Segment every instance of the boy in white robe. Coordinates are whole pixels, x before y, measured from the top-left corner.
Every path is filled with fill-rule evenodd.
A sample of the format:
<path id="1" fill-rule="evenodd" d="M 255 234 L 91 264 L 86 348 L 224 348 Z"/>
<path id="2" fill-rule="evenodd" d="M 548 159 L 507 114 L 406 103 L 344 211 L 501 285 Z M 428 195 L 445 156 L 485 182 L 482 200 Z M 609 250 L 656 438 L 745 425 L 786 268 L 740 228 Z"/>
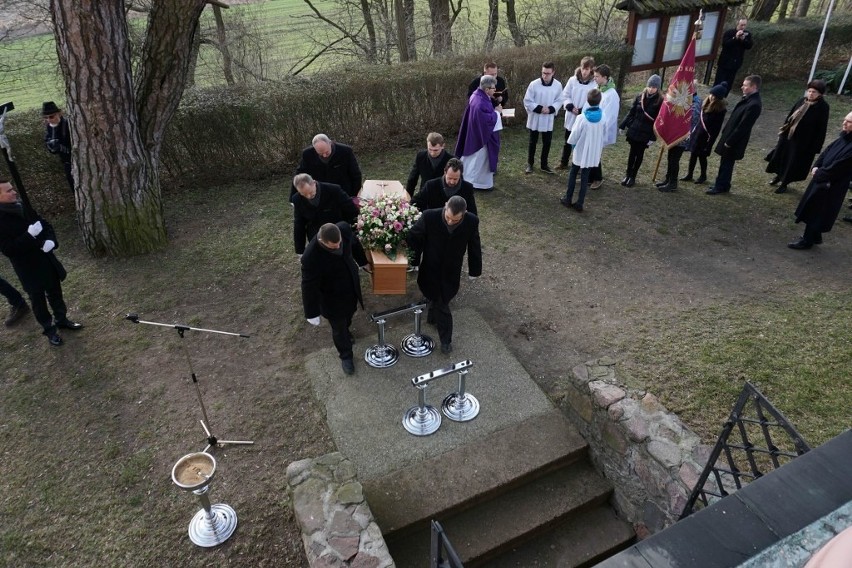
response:
<path id="1" fill-rule="evenodd" d="M 572 208 L 578 212 L 583 212 L 584 200 L 589 184 L 589 176 L 591 169 L 600 164 L 601 155 L 604 146 L 605 130 L 607 125 L 606 118 L 600 107 L 602 95 L 598 89 L 592 89 L 587 96 L 587 103 L 581 115 L 577 117 L 568 141 L 573 147 L 572 158 L 572 166 L 568 176 L 567 194 L 559 200 L 564 206 Z M 580 193 L 576 202 L 572 203 L 576 181 L 576 177 L 579 172 L 581 179 Z"/>

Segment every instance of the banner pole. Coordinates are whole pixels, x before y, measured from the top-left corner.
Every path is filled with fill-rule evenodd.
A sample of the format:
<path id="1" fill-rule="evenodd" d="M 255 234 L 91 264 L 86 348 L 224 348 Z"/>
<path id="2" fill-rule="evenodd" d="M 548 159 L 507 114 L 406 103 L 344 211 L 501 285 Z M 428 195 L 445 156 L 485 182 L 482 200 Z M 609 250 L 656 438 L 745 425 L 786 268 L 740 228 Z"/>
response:
<path id="1" fill-rule="evenodd" d="M 652 178 L 652 183 L 656 183 L 657 179 L 657 175 L 660 166 L 664 151 L 666 150 L 665 146 L 661 145 L 660 152 L 654 171 Z"/>

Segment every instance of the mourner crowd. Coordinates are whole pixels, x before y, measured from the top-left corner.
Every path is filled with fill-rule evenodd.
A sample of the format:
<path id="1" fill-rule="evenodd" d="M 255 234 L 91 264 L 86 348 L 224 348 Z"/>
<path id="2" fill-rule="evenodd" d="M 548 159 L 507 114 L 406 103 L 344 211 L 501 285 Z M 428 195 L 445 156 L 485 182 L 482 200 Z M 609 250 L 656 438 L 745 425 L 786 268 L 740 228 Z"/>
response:
<path id="1" fill-rule="evenodd" d="M 494 191 L 504 114 L 510 101 L 507 83 L 494 62 L 487 62 L 481 76 L 472 82 L 453 154 L 447 151 L 442 134 L 428 133 L 425 148 L 416 154 L 405 187 L 413 202 L 423 213 L 406 238 L 415 259 L 419 289 L 429 302 L 427 321 L 437 327 L 442 353 L 452 353 L 453 321 L 450 303 L 459 290 L 465 255 L 471 280 L 482 275 L 482 259 L 475 191 Z M 588 191 L 603 186 L 602 150 L 623 135 L 630 149 L 621 186 L 635 186 L 647 148 L 656 140 L 654 124 L 665 99 L 660 76 L 652 75 L 619 122 L 621 102 L 609 67 L 585 56 L 563 85 L 552 62 L 543 63 L 540 76 L 529 83 L 523 97 L 529 141 L 525 173 L 568 171 L 567 186 L 560 204 L 583 213 Z M 345 374 L 355 373 L 351 321 L 359 305 L 363 306 L 360 275 L 371 270 L 354 228 L 359 211 L 357 202 L 363 176 L 352 148 L 318 133 L 302 152 L 291 187 L 294 250 L 300 259 L 304 316 L 312 326 L 326 318 Z M 729 112 L 727 99 L 746 51 L 754 44 L 744 19 L 724 33 L 714 84 L 704 98 L 692 95 L 690 134 L 668 149 L 665 177 L 655 185 L 662 192 L 677 192 L 680 182 L 710 185 L 704 193 L 714 196 L 732 192 L 735 164 L 744 158 L 753 127 L 761 113 L 761 76 L 747 74 L 739 87 L 742 95 Z M 823 242 L 823 235 L 832 229 L 852 180 L 852 111 L 844 117 L 839 136 L 823 148 L 830 124 L 825 82 L 813 79 L 780 126 L 777 143 L 766 159 L 770 183 L 780 195 L 793 183 L 811 178 L 795 212 L 796 222 L 804 223 L 804 233 L 788 245 L 791 249 L 808 249 Z M 76 330 L 83 326 L 69 319 L 60 288 L 65 272 L 54 253 L 59 244 L 52 227 L 31 208 L 23 206 L 11 182 L 0 179 L 0 249 L 8 257 L 30 301 L 34 315 L 52 346 L 63 343 L 57 328 Z M 73 192 L 70 128 L 60 109 L 51 101 L 44 104 L 46 150 L 59 156 Z M 29 312 L 28 304 L 14 286 L 0 278 L 0 291 L 12 306 L 5 325 L 13 325 Z M 549 157 L 559 113 L 564 115 L 556 158 L 553 168 Z M 710 183 L 708 157 L 719 155 L 715 178 Z M 685 175 L 680 176 L 680 159 L 690 153 Z"/>

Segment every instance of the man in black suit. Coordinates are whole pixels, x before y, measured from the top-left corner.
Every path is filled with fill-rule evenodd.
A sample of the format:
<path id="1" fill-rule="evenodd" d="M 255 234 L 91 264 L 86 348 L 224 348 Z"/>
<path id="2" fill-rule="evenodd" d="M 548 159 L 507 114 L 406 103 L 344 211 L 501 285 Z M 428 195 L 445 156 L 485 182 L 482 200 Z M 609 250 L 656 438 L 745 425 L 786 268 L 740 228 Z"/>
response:
<path id="1" fill-rule="evenodd" d="M 304 314 L 310 324 L 316 326 L 320 325 L 322 316 L 328 320 L 332 331 L 333 342 L 338 352 L 344 372 L 351 376 L 355 371 L 353 355 L 353 338 L 349 329 L 354 314 L 359 303 L 363 307 L 363 303 L 357 266 L 352 256 L 352 246 L 355 240 L 350 227 L 347 223 L 341 222 L 336 224 L 327 223 L 322 226 L 314 239 L 310 242 L 301 258 L 302 294 Z"/>
<path id="2" fill-rule="evenodd" d="M 705 192 L 710 195 L 726 193 L 730 191 L 733 172 L 736 161 L 741 160 L 744 156 L 752 129 L 761 113 L 762 109 L 762 104 L 759 90 L 761 86 L 761 78 L 757 75 L 749 75 L 744 80 L 741 88 L 743 97 L 734 108 L 719 137 L 715 153 L 721 156 L 718 173 L 714 185 Z"/>
<path id="3" fill-rule="evenodd" d="M 445 151 L 445 142 L 443 137 L 440 133 L 432 132 L 427 135 L 427 149 L 419 151 L 416 156 L 406 184 L 406 190 L 410 196 L 413 196 L 418 186 L 418 180 L 421 191 L 425 183 L 441 176 L 447 163 L 453 156 Z"/>
<path id="4" fill-rule="evenodd" d="M 488 74 L 496 79 L 496 90 L 491 95 L 492 104 L 495 108 L 501 105 L 508 106 L 509 102 L 509 95 L 506 82 L 504 77 L 498 75 L 498 65 L 492 61 L 484 63 L 483 74 L 472 81 L 469 86 L 468 93 L 468 99 L 480 86 L 481 77 Z"/>
<path id="5" fill-rule="evenodd" d="M 448 304 L 459 291 L 462 265 L 466 251 L 468 256 L 468 273 L 470 279 L 478 278 L 482 271 L 482 258 L 477 216 L 467 211 L 467 204 L 461 196 L 453 195 L 441 209 L 430 209 L 425 211 L 409 232 L 407 239 L 409 246 L 418 254 L 422 253 L 423 259 L 418 276 L 418 286 L 430 303 L 427 321 L 434 322 L 438 331 L 442 353 L 447 354 L 452 351 L 453 318 Z"/>
<path id="6" fill-rule="evenodd" d="M 311 146 L 303 150 L 299 164 L 294 174 L 308 173 L 317 181 L 336 184 L 340 186 L 346 194 L 354 198 L 361 189 L 362 181 L 362 173 L 352 148 L 344 144 L 332 141 L 326 134 L 318 134 L 313 138 Z M 291 197 L 296 191 L 296 187 L 291 187 Z"/>
<path id="7" fill-rule="evenodd" d="M 740 19 L 735 29 L 726 30 L 723 35 L 721 43 L 721 51 L 718 60 L 716 77 L 713 86 L 720 85 L 724 83 L 731 86 L 735 85 L 735 75 L 743 63 L 745 51 L 752 48 L 753 44 L 752 34 L 746 29 L 747 19 Z M 726 89 L 725 96 L 726 98 L 730 89 Z"/>
<path id="8" fill-rule="evenodd" d="M 33 211 L 26 213 L 12 184 L 5 180 L 0 180 L 0 249 L 10 260 L 17 275 L 29 297 L 34 316 L 41 325 L 51 345 L 58 346 L 63 342 L 56 329 L 80 330 L 83 326 L 68 319 L 66 306 L 62 294 L 61 281 L 66 275 L 65 270 L 52 251 L 57 247 L 57 239 L 53 227 Z M 48 310 L 48 302 L 53 313 Z"/>
<path id="9" fill-rule="evenodd" d="M 415 196 L 412 200 L 412 204 L 422 211 L 429 209 L 440 208 L 454 195 L 458 195 L 464 198 L 467 204 L 467 210 L 475 215 L 478 215 L 475 201 L 473 185 L 462 179 L 463 173 L 463 163 L 458 158 L 452 158 L 446 163 L 443 176 L 427 182 Z"/>

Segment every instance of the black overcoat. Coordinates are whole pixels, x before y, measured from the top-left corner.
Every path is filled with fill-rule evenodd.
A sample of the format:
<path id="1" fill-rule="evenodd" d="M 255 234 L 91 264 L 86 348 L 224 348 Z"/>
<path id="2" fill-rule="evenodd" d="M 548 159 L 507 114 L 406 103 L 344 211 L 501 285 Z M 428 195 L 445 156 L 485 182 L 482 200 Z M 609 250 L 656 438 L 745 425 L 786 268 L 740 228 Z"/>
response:
<path id="1" fill-rule="evenodd" d="M 653 127 L 656 118 L 660 110 L 662 101 L 662 97 L 659 91 L 652 95 L 645 91 L 637 95 L 629 112 L 620 125 L 619 129 L 626 129 L 626 136 L 629 141 L 645 143 L 656 139 Z"/>
<path id="2" fill-rule="evenodd" d="M 451 234 L 444 221 L 443 208 L 426 210 L 410 231 L 407 240 L 410 247 L 417 253 L 422 253 L 423 257 L 418 274 L 418 286 L 428 300 L 438 300 L 448 303 L 457 293 L 459 289 L 463 261 L 466 250 L 468 257 L 468 274 L 476 278 L 482 274 L 482 259 L 480 239 L 478 228 L 479 218 L 469 211 Z"/>
<path id="3" fill-rule="evenodd" d="M 796 222 L 805 222 L 809 229 L 821 232 L 830 231 L 842 206 L 852 178 L 852 133 L 845 133 L 827 147 L 814 164 L 817 169 L 796 210 Z"/>
<path id="4" fill-rule="evenodd" d="M 788 138 L 786 132 L 780 133 L 776 146 L 767 158 L 769 162 L 766 169 L 767 173 L 783 173 L 787 167 L 785 181 L 787 183 L 806 179 L 811 170 L 814 158 L 820 151 L 824 143 L 828 125 L 830 106 L 821 96 L 802 117 L 795 129 L 792 138 Z M 785 122 L 789 120 L 795 111 L 804 104 L 806 99 L 803 97 L 796 102 L 786 117 Z"/>
<path id="5" fill-rule="evenodd" d="M 419 210 L 424 211 L 428 209 L 442 208 L 449 198 L 446 195 L 443 189 L 443 176 L 426 183 L 414 197 L 412 202 Z M 465 199 L 468 211 L 478 216 L 475 199 L 475 191 L 472 184 L 462 179 L 458 190 L 455 194 Z"/>
<path id="6" fill-rule="evenodd" d="M 0 251 L 9 258 L 13 267 L 25 290 L 41 290 L 65 278 L 65 270 L 53 252 L 45 253 L 41 250 L 46 240 L 53 240 L 57 249 L 59 244 L 52 226 L 34 212 L 32 220 L 26 219 L 21 215 L 5 210 L 0 210 Z M 36 237 L 32 237 L 27 230 L 34 221 L 41 221 L 43 229 Z"/>
<path id="7" fill-rule="evenodd" d="M 315 236 L 310 242 L 301 258 L 302 296 L 305 318 L 310 319 L 321 315 L 329 320 L 350 317 L 357 309 L 357 303 L 363 305 L 358 268 L 352 255 L 354 237 L 350 226 L 343 221 L 337 224 L 341 231 L 342 254 L 338 255 L 324 248 Z"/>
<path id="8" fill-rule="evenodd" d="M 753 39 L 750 32 L 746 32 L 744 39 L 740 40 L 736 38 L 737 31 L 735 28 L 724 31 L 721 43 L 721 49 L 717 64 L 717 68 L 731 71 L 735 73 L 741 66 L 744 59 L 745 51 L 749 49 L 753 46 Z M 734 85 L 729 85 L 730 89 Z"/>
<path id="9" fill-rule="evenodd" d="M 294 216 L 293 230 L 295 253 L 302 254 L 305 250 L 306 243 L 314 238 L 321 226 L 326 223 L 337 223 L 343 221 L 350 224 L 354 223 L 358 214 L 358 208 L 350 197 L 336 184 L 318 182 L 319 202 L 317 206 L 312 205 L 309 200 L 297 193 L 291 197 Z"/>
<path id="10" fill-rule="evenodd" d="M 443 151 L 434 167 L 427 150 L 421 150 L 417 154 L 406 184 L 406 189 L 410 196 L 413 196 L 418 187 L 422 190 L 423 186 L 429 181 L 442 176 L 447 162 L 455 156 L 446 151 Z"/>
<path id="11" fill-rule="evenodd" d="M 729 118 L 722 131 L 715 149 L 715 153 L 723 157 L 735 160 L 741 160 L 744 156 L 752 129 L 761 113 L 762 109 L 762 103 L 759 91 L 755 92 L 739 101 L 732 111 Z"/>
<path id="12" fill-rule="evenodd" d="M 337 142 L 333 142 L 333 151 L 327 162 L 323 161 L 312 146 L 304 149 L 299 163 L 294 174 L 309 173 L 315 180 L 339 185 L 348 195 L 355 197 L 361 189 L 362 181 L 362 173 L 357 160 L 351 147 Z M 296 188 L 291 186 L 291 196 L 296 192 Z"/>
<path id="13" fill-rule="evenodd" d="M 697 156 L 707 157 L 712 153 L 713 145 L 721 130 L 727 110 L 728 109 L 724 108 L 719 112 L 706 113 L 702 111 L 699 120 L 690 136 L 689 151 Z"/>

